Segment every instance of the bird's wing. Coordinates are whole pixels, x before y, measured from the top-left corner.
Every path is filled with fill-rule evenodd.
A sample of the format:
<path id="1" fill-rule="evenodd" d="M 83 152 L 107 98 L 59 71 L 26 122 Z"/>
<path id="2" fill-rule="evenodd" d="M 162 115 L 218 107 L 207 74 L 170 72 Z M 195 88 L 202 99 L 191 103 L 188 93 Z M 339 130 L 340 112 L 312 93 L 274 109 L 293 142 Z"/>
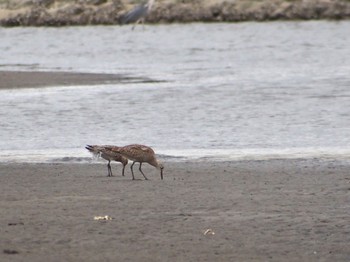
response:
<path id="1" fill-rule="evenodd" d="M 118 157 L 122 155 L 121 154 L 115 150 L 109 148 L 105 148 L 103 152 L 109 155 L 114 157 Z"/>
<path id="2" fill-rule="evenodd" d="M 130 148 L 128 149 L 134 150 L 138 150 L 149 153 L 154 153 L 153 149 L 147 146 L 143 145 L 136 144 L 134 145 L 127 146 Z"/>
<path id="3" fill-rule="evenodd" d="M 132 23 L 136 22 L 145 15 L 146 15 L 147 11 L 148 8 L 144 5 L 139 5 L 124 15 L 123 16 L 121 22 L 123 24 Z"/>

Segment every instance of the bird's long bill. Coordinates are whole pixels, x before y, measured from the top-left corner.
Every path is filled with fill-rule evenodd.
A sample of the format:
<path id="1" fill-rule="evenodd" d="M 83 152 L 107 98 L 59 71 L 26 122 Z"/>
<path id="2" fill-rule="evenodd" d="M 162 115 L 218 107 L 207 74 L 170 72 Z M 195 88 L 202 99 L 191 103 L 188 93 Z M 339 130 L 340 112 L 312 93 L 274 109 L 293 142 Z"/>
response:
<path id="1" fill-rule="evenodd" d="M 161 180 L 163 180 L 163 169 L 161 169 L 160 172 Z"/>

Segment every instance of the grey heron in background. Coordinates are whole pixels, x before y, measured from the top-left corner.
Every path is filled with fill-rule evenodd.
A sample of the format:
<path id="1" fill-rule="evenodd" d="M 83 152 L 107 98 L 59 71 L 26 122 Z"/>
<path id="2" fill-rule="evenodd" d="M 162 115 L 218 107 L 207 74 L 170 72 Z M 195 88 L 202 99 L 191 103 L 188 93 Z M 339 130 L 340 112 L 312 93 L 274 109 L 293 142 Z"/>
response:
<path id="1" fill-rule="evenodd" d="M 125 14 L 122 18 L 121 21 L 122 24 L 135 23 L 135 24 L 132 28 L 133 30 L 137 23 L 141 22 L 143 25 L 146 16 L 147 16 L 151 9 L 154 2 L 154 0 L 148 0 L 147 3 L 145 2 L 137 6 L 130 11 Z"/>

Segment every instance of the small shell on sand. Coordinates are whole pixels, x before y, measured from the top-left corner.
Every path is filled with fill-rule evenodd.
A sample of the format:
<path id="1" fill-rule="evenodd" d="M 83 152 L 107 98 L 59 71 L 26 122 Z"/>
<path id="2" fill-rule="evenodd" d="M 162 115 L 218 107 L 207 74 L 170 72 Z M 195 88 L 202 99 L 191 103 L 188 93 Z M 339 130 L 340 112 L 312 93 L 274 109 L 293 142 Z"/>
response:
<path id="1" fill-rule="evenodd" d="M 112 220 L 112 217 L 111 217 L 107 215 L 105 216 L 96 216 L 95 215 L 94 220 L 100 221 L 103 221 Z"/>
<path id="2" fill-rule="evenodd" d="M 206 235 L 215 235 L 215 232 L 211 229 L 206 229 L 203 234 Z"/>

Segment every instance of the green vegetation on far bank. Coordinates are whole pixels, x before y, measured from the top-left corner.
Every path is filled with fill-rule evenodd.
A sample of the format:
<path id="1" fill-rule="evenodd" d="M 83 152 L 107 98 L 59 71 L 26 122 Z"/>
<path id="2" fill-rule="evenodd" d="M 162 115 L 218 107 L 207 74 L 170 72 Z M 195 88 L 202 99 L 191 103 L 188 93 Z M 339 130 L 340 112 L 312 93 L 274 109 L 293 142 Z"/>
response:
<path id="1" fill-rule="evenodd" d="M 177 22 L 181 23 L 192 22 L 229 22 L 252 21 L 295 20 L 330 19 L 337 20 L 350 18 L 350 0 L 156 0 L 154 5 L 146 20 L 147 23 L 170 23 Z M 56 26 L 75 25 L 108 24 L 106 25 L 118 24 L 122 15 L 136 5 L 145 1 L 139 0 L 0 0 L 0 26 Z"/>

